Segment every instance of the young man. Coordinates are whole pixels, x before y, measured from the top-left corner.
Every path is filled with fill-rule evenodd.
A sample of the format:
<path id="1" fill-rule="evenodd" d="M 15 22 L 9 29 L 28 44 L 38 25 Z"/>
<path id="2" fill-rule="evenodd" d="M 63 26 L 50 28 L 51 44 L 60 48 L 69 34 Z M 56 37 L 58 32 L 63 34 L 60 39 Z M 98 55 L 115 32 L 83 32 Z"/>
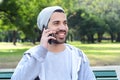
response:
<path id="1" fill-rule="evenodd" d="M 25 52 L 24 56 L 23 57 L 19 63 L 11 79 L 12 80 L 95 80 L 95 77 L 89 65 L 89 62 L 85 54 L 80 50 L 79 49 L 72 46 L 63 42 L 65 42 L 68 30 L 68 28 L 66 16 L 63 9 L 61 7 L 57 6 L 51 6 L 53 7 L 48 7 L 42 10 L 38 16 L 37 23 L 39 29 L 43 31 L 40 43 L 40 45 L 34 47 Z"/>

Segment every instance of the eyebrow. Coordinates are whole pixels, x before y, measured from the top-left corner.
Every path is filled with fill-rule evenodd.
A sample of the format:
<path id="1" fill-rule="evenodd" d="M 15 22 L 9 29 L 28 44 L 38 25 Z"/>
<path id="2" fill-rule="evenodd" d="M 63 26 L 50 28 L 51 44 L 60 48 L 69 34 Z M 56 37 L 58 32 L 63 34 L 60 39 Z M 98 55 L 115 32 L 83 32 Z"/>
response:
<path id="1" fill-rule="evenodd" d="M 53 23 L 57 23 L 61 21 L 56 20 L 58 21 L 53 21 Z"/>
<path id="2" fill-rule="evenodd" d="M 57 22 L 61 22 L 59 20 L 55 20 L 54 22 L 53 20 L 53 23 Z M 65 22 L 67 22 L 67 20 L 62 21 Z"/>
<path id="3" fill-rule="evenodd" d="M 60 20 L 52 20 L 53 22 L 58 21 Z M 66 21 L 67 21 L 67 19 L 63 20 Z"/>

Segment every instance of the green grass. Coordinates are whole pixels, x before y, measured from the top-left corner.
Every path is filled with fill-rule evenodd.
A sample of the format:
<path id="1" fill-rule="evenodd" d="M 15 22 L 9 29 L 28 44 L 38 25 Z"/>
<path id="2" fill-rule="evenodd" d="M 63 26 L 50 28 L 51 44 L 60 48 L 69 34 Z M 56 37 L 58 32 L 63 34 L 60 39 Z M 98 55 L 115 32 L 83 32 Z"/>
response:
<path id="1" fill-rule="evenodd" d="M 103 65 L 101 66 L 106 65 L 120 65 L 120 43 L 104 43 L 90 44 L 82 44 L 79 42 L 71 42 L 73 43 L 69 43 L 79 48 L 84 51 L 84 52 L 88 57 L 92 66 L 97 66 L 95 65 L 99 66 Z"/>
<path id="2" fill-rule="evenodd" d="M 91 66 L 96 66 L 111 65 L 120 65 L 120 43 L 105 43 L 89 44 L 83 44 L 79 42 L 75 41 L 77 42 L 67 42 L 70 44 L 79 48 L 84 51 L 84 52 L 88 57 L 90 61 Z M 0 68 L 15 68 L 17 64 L 20 60 L 21 59 L 24 52 L 35 45 L 33 45 L 30 43 L 17 43 L 17 45 L 15 46 L 11 43 L 0 43 Z"/>
<path id="3" fill-rule="evenodd" d="M 30 43 L 22 43 L 24 44 L 17 43 L 17 45 L 15 46 L 11 43 L 0 43 L 0 68 L 15 68 L 18 62 L 19 62 L 23 55 L 25 51 L 34 46 L 35 45 L 33 45 Z"/>

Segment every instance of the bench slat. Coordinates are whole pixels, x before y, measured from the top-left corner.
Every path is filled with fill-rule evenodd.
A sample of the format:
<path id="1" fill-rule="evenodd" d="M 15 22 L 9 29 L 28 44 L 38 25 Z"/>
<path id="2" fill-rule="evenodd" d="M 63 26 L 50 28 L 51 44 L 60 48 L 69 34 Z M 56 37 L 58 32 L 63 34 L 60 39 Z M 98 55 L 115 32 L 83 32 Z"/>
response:
<path id="1" fill-rule="evenodd" d="M 99 78 L 104 77 L 102 78 L 107 77 L 109 77 L 107 78 L 112 77 L 117 77 L 117 75 L 115 71 L 116 70 L 96 70 L 94 71 L 93 71 L 96 77 L 97 78 Z"/>
<path id="2" fill-rule="evenodd" d="M 0 72 L 0 79 L 10 79 L 13 73 L 14 72 Z"/>

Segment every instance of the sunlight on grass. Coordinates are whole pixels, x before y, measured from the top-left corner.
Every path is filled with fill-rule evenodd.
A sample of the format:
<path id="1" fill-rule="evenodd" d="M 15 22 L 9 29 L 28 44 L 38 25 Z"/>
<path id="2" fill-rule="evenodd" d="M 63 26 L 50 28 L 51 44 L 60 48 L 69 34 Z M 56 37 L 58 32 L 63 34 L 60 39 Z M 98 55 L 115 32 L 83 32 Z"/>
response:
<path id="1" fill-rule="evenodd" d="M 103 53 L 101 52 L 106 53 L 120 53 L 120 50 L 86 50 L 84 51 L 89 53 L 90 52 L 99 53 Z"/>
<path id="2" fill-rule="evenodd" d="M 90 61 L 90 65 L 94 66 L 98 66 L 101 65 L 99 66 L 110 65 L 120 65 L 120 43 L 104 43 L 88 44 L 83 44 L 78 41 L 74 41 L 76 42 L 67 42 L 70 44 L 80 49 L 86 54 Z M 25 51 L 34 46 L 37 46 L 32 44 L 32 43 L 27 42 L 25 43 L 17 43 L 17 45 L 15 46 L 11 43 L 0 43 L 0 68 L 15 68 L 18 62 L 19 62 L 23 55 Z M 37 44 L 39 44 L 38 42 Z"/>
<path id="3" fill-rule="evenodd" d="M 22 43 L 17 43 L 16 47 L 15 45 L 12 44 L 14 43 L 6 43 L 2 42 L 4 43 L 0 43 L 0 49 L 17 49 L 30 48 L 36 45 L 34 45 L 30 43 L 24 43 L 20 44 Z"/>
<path id="4" fill-rule="evenodd" d="M 77 42 L 69 42 L 70 44 L 77 47 L 83 51 L 88 57 L 90 61 L 90 63 L 92 66 L 96 66 L 97 64 L 97 66 L 102 65 L 120 65 L 120 61 L 119 63 L 120 59 L 120 43 L 104 43 L 90 44 L 83 44 L 79 42 L 75 41 Z"/>
<path id="5" fill-rule="evenodd" d="M 101 66 L 102 63 L 102 67 L 104 65 L 114 65 L 112 64 L 116 65 L 120 65 L 119 59 L 120 60 L 119 56 L 113 55 L 89 55 L 88 53 L 88 58 L 90 59 L 90 63 L 93 63 L 90 65 L 95 66 L 96 66 L 97 63 L 97 66 Z"/>

